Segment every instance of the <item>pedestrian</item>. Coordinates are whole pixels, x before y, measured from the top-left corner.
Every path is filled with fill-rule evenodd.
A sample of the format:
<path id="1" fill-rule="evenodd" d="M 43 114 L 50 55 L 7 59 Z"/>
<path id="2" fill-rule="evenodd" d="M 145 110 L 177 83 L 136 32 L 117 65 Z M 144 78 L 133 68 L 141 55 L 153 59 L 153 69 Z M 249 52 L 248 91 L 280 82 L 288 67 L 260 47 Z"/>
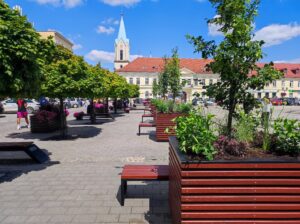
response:
<path id="1" fill-rule="evenodd" d="M 17 116 L 17 129 L 20 130 L 21 128 L 20 124 L 21 120 L 21 118 L 24 118 L 27 125 L 27 126 L 25 127 L 30 128 L 29 121 L 28 122 L 28 117 L 27 108 L 26 110 L 27 105 L 26 101 L 23 99 L 18 99 L 17 102 L 18 107 Z"/>

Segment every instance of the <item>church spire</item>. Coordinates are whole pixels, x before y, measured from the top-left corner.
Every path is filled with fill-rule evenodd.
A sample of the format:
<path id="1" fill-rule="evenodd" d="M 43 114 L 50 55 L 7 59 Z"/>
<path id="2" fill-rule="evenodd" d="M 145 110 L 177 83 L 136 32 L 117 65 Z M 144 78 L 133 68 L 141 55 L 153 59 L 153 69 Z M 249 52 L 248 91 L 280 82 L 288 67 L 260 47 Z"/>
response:
<path id="1" fill-rule="evenodd" d="M 118 38 L 116 40 L 117 43 L 118 41 L 122 40 L 128 43 L 130 41 L 127 38 L 126 33 L 124 21 L 123 16 L 124 18 L 123 12 L 121 15 L 120 25 L 119 29 Z"/>

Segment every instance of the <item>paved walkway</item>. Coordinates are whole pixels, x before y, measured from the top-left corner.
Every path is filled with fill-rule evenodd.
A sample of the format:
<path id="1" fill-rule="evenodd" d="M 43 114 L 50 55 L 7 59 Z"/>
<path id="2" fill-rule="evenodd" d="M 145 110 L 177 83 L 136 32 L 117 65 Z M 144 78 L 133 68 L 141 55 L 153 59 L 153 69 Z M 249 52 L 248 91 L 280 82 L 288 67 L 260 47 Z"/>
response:
<path id="1" fill-rule="evenodd" d="M 43 140 L 50 136 L 46 134 L 33 135 L 26 129 L 15 131 L 15 115 L 8 115 L 0 120 L 2 130 L 0 134 L 0 141 L 24 141 L 33 140 L 37 145 L 50 153 L 51 163 L 44 165 L 31 164 L 25 165 L 0 165 L 0 223 L 101 223 L 124 223 L 139 224 L 146 223 L 165 224 L 170 223 L 168 203 L 168 182 L 145 182 L 129 183 L 128 190 L 130 198 L 125 200 L 125 206 L 121 207 L 117 198 L 120 182 L 120 172 L 124 164 L 168 164 L 168 143 L 156 143 L 147 135 L 137 136 L 137 126 L 141 118 L 142 112 L 134 112 L 116 118 L 116 122 L 107 122 L 91 126 L 88 121 L 79 121 L 69 120 L 69 134 L 80 134 L 76 140 L 62 141 Z"/>

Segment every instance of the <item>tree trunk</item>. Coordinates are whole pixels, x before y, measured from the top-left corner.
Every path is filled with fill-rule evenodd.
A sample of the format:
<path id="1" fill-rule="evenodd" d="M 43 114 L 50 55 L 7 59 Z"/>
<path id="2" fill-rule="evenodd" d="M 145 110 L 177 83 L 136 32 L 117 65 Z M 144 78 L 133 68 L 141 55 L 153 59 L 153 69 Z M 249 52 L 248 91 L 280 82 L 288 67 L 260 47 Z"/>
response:
<path id="1" fill-rule="evenodd" d="M 234 97 L 234 90 L 232 90 L 230 91 L 229 100 L 229 110 L 227 124 L 227 134 L 230 139 L 232 136 L 232 127 L 233 117 L 236 105 L 236 101 Z"/>
<path id="2" fill-rule="evenodd" d="M 94 104 L 93 100 L 94 102 L 93 98 L 91 98 L 90 105 L 91 105 L 90 108 L 90 116 L 91 124 L 95 124 L 96 122 L 96 120 L 95 117 L 96 119 L 95 115 Z"/>
<path id="3" fill-rule="evenodd" d="M 63 98 L 58 99 L 60 100 L 60 117 L 61 129 L 61 133 L 62 137 L 66 137 L 67 135 L 66 117 L 64 109 L 64 105 Z"/>
<path id="4" fill-rule="evenodd" d="M 115 97 L 114 102 L 115 105 L 114 106 L 114 113 L 117 114 L 117 99 Z"/>
<path id="5" fill-rule="evenodd" d="M 109 101 L 107 97 L 106 99 L 105 112 L 105 113 L 109 113 Z"/>

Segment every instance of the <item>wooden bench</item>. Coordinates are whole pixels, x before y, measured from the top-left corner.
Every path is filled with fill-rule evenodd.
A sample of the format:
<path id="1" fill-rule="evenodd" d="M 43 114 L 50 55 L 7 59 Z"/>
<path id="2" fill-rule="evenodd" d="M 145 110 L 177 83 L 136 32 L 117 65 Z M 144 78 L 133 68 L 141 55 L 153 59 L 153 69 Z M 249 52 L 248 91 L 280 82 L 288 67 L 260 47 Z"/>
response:
<path id="1" fill-rule="evenodd" d="M 124 202 L 127 191 L 127 181 L 168 181 L 169 179 L 169 166 L 167 165 L 125 165 L 122 172 L 121 177 L 121 206 L 124 206 Z"/>
<path id="2" fill-rule="evenodd" d="M 115 120 L 115 118 L 109 113 L 96 113 L 95 115 L 96 119 L 97 117 L 100 118 L 104 118 L 102 117 L 107 118 L 112 118 L 110 119 Z M 92 115 L 88 114 L 81 114 L 80 116 L 76 117 L 76 120 L 81 120 L 85 117 L 91 118 L 89 117 Z"/>
<path id="3" fill-rule="evenodd" d="M 144 127 L 156 127 L 156 124 L 154 123 L 139 123 L 138 135 L 140 136 L 141 132 L 141 128 Z"/>
<path id="4" fill-rule="evenodd" d="M 7 152 L 8 151 L 12 152 L 13 151 L 22 151 L 26 153 L 30 158 L 39 163 L 43 163 L 49 161 L 49 158 L 47 154 L 40 149 L 32 142 L 0 142 L 0 152 L 3 151 Z"/>
<path id="5" fill-rule="evenodd" d="M 152 118 L 155 116 L 152 114 L 143 114 L 142 116 L 142 124 L 144 120 L 143 119 L 146 118 Z"/>

